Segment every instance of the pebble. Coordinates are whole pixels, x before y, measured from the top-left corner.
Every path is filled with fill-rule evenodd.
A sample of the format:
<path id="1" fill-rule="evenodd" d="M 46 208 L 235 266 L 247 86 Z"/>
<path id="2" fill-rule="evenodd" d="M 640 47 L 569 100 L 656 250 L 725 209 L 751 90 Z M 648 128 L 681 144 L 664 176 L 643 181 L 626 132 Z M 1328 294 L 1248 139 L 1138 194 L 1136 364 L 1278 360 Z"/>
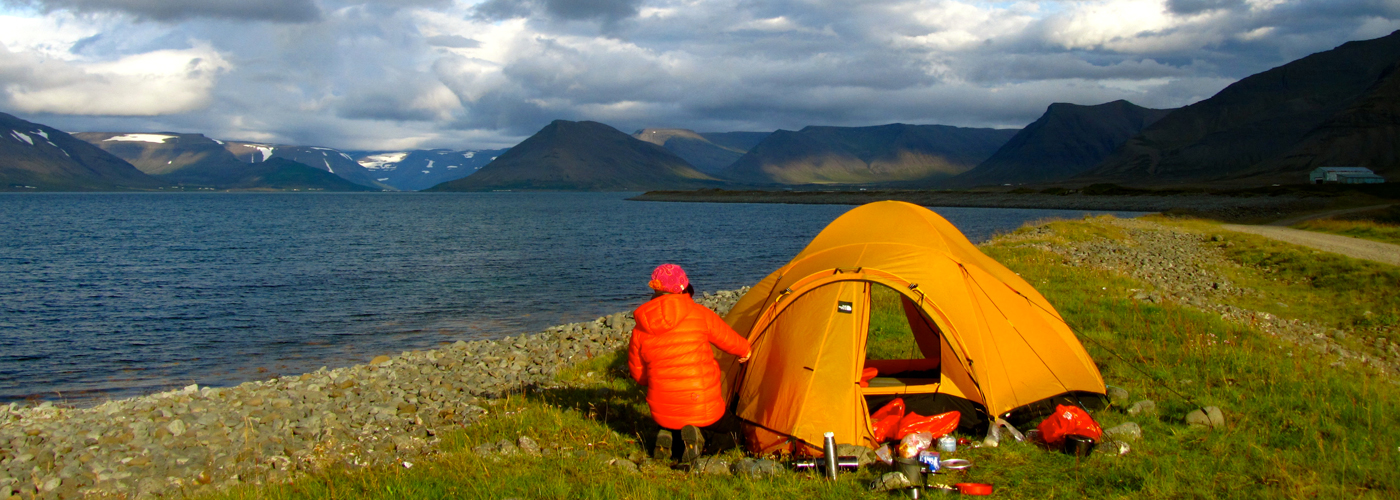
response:
<path id="1" fill-rule="evenodd" d="M 484 414 L 484 401 L 532 385 L 550 383 L 560 369 L 625 346 L 635 321 L 624 311 L 587 322 L 555 326 L 538 333 L 495 340 L 460 341 L 437 349 L 376 356 L 367 364 L 248 382 L 232 387 L 201 387 L 197 385 L 142 397 L 111 401 L 90 408 L 75 408 L 44 402 L 36 406 L 0 405 L 0 499 L 83 497 L 164 498 L 202 494 L 230 484 L 289 481 L 301 474 L 337 464 L 355 466 L 386 465 L 400 467 L 435 449 L 441 432 L 473 423 Z M 529 437 L 473 447 L 477 454 L 546 453 Z M 724 314 L 746 289 L 696 295 L 696 302 Z"/>

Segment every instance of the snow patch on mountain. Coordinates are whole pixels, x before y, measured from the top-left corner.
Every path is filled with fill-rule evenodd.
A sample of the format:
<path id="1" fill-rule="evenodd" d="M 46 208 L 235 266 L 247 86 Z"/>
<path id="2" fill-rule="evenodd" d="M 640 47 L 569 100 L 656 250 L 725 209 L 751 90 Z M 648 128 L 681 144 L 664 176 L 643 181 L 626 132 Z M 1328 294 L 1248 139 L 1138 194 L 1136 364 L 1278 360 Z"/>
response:
<path id="1" fill-rule="evenodd" d="M 141 142 L 164 143 L 168 140 L 177 137 L 172 135 L 156 134 L 148 134 L 132 133 L 109 138 L 104 141 L 133 142 Z"/>
<path id="2" fill-rule="evenodd" d="M 395 152 L 393 153 L 386 153 L 367 156 L 366 158 L 358 162 L 362 166 L 371 171 L 391 171 L 397 168 L 397 164 L 403 161 L 409 154 L 408 152 Z"/>
<path id="3" fill-rule="evenodd" d="M 17 140 L 25 142 L 32 146 L 34 143 L 33 139 L 26 134 L 16 131 L 12 130 L 11 135 Z"/>

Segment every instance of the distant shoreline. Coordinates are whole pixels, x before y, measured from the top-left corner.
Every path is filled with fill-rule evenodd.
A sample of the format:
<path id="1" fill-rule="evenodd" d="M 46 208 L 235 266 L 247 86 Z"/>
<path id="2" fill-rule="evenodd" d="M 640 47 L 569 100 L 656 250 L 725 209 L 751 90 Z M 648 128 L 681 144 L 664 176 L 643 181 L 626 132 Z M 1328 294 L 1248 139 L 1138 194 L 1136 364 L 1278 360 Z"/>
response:
<path id="1" fill-rule="evenodd" d="M 627 199 L 635 201 L 728 203 L 835 204 L 858 205 L 876 201 L 895 200 L 931 207 L 1003 208 L 1157 212 L 1207 217 L 1235 221 L 1272 220 L 1287 214 L 1324 208 L 1330 203 L 1326 198 L 1290 195 L 1268 196 L 1234 196 L 1203 194 L 1176 194 L 1106 195 L 987 192 L 961 192 L 902 190 L 834 191 L 755 191 L 698 190 L 694 191 L 652 191 Z"/>

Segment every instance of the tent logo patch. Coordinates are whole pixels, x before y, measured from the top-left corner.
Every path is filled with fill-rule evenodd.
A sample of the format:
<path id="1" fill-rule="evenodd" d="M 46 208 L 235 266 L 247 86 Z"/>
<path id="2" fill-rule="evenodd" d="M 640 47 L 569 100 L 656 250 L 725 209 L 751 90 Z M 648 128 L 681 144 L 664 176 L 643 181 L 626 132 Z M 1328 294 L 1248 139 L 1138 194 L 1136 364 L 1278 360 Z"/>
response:
<path id="1" fill-rule="evenodd" d="M 853 312 L 853 303 L 846 301 L 838 301 L 837 312 L 849 314 Z"/>

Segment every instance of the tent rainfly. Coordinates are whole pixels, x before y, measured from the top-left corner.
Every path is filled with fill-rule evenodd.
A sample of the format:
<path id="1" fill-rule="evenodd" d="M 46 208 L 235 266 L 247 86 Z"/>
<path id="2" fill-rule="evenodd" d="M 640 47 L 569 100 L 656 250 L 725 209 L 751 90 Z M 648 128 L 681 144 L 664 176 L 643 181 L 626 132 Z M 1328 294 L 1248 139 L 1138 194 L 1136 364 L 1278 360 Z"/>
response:
<path id="1" fill-rule="evenodd" d="M 787 452 L 812 453 L 820 450 L 824 432 L 835 432 L 837 442 L 879 446 L 869 418 L 878 397 L 932 395 L 994 417 L 1057 397 L 1102 397 L 1106 388 L 1096 365 L 1057 311 L 1024 279 L 984 254 L 947 220 L 922 206 L 886 200 L 858 207 L 837 218 L 792 260 L 757 283 L 730 311 L 725 320 L 754 346 L 751 361 L 737 364 L 732 356 L 722 355 L 726 393 L 743 425 L 748 448 L 755 453 Z M 922 359 L 867 360 L 872 286 L 882 285 L 899 293 Z M 859 383 L 864 367 L 878 367 L 880 374 L 865 387 Z"/>

